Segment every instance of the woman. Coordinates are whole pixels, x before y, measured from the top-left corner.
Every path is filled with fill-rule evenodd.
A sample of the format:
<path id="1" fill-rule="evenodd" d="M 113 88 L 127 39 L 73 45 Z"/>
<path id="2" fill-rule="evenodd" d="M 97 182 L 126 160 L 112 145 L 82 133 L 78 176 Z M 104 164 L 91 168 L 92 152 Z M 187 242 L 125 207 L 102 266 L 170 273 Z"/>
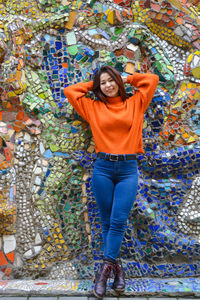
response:
<path id="1" fill-rule="evenodd" d="M 149 73 L 142 74 L 138 73 L 122 78 L 116 69 L 110 66 L 102 66 L 95 74 L 94 81 L 72 85 L 64 89 L 64 93 L 73 107 L 90 125 L 93 134 L 97 156 L 92 178 L 92 188 L 100 213 L 102 225 L 102 233 L 104 245 L 104 261 L 100 270 L 95 277 L 94 293 L 96 297 L 101 298 L 105 295 L 107 279 L 108 279 L 112 270 L 114 273 L 114 280 L 113 287 L 117 292 L 125 290 L 125 280 L 121 262 L 118 258 L 128 216 L 137 193 L 138 179 L 136 153 L 144 153 L 142 139 L 143 116 L 154 94 L 159 79 L 157 75 Z M 129 98 L 126 97 L 124 83 L 128 83 L 137 88 L 135 94 Z M 94 101 L 84 96 L 89 90 L 93 90 L 98 100 Z"/>

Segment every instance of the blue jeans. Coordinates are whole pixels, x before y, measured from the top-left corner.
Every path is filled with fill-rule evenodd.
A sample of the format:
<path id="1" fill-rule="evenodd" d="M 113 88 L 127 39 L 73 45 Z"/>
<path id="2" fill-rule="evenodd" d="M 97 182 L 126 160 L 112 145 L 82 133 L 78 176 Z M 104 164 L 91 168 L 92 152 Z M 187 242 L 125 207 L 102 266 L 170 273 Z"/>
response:
<path id="1" fill-rule="evenodd" d="M 128 217 L 137 193 L 138 183 L 137 160 L 111 161 L 100 158 L 97 158 L 95 164 L 92 179 L 92 190 L 96 200 L 100 213 L 102 225 L 102 232 L 104 247 L 104 259 L 114 260 L 118 257 L 123 238 Z"/>

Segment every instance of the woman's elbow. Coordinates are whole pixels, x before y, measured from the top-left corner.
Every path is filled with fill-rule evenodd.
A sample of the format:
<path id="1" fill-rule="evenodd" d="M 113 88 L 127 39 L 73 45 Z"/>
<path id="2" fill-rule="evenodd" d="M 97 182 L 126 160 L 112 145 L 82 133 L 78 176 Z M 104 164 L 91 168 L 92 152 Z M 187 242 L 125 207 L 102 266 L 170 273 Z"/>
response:
<path id="1" fill-rule="evenodd" d="M 64 87 L 63 93 L 64 91 L 64 95 L 68 98 L 70 97 L 70 89 L 71 88 L 67 87 L 65 89 Z"/>
<path id="2" fill-rule="evenodd" d="M 156 86 L 158 84 L 159 80 L 159 76 L 155 74 L 154 75 Z"/>

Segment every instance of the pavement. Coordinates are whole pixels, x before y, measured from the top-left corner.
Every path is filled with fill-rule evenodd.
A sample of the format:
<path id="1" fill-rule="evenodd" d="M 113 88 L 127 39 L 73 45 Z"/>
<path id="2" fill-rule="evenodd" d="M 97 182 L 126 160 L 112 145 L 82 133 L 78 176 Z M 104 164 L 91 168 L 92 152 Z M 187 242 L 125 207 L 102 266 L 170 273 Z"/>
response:
<path id="1" fill-rule="evenodd" d="M 24 296 L 14 297 L 4 296 L 0 296 L 0 299 L 5 300 L 95 300 L 98 298 L 90 297 L 83 297 L 79 296 L 75 297 L 59 296 L 53 297 L 45 297 L 39 296 L 41 297 L 36 296 L 22 297 Z M 157 298 L 159 297 L 154 298 L 140 297 L 128 297 L 130 298 L 124 297 L 105 297 L 102 299 L 107 300 L 123 300 L 127 299 L 140 300 L 190 300 L 195 298 L 182 298 L 176 297 L 178 298 L 171 297 Z M 198 299 L 200 299 L 199 297 Z"/>

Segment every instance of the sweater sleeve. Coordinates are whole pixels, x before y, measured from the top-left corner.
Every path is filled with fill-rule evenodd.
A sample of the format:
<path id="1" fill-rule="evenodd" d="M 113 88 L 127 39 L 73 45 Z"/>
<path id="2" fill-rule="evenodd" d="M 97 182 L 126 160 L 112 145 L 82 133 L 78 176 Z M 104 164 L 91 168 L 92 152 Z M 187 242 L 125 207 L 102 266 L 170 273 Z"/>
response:
<path id="1" fill-rule="evenodd" d="M 64 93 L 70 103 L 80 116 L 84 118 L 85 120 L 89 122 L 89 117 L 88 110 L 92 103 L 92 101 L 90 98 L 86 98 L 85 96 L 89 90 L 92 90 L 93 86 L 93 81 L 89 81 L 91 82 L 81 82 L 64 88 Z"/>
<path id="2" fill-rule="evenodd" d="M 144 113 L 150 103 L 153 96 L 155 92 L 159 79 L 160 78 L 156 75 L 151 73 L 135 73 L 132 75 L 128 75 L 127 78 L 127 83 L 129 83 L 137 88 L 139 90 L 135 93 L 139 92 L 141 96 L 140 98 L 142 103 L 143 111 Z"/>

